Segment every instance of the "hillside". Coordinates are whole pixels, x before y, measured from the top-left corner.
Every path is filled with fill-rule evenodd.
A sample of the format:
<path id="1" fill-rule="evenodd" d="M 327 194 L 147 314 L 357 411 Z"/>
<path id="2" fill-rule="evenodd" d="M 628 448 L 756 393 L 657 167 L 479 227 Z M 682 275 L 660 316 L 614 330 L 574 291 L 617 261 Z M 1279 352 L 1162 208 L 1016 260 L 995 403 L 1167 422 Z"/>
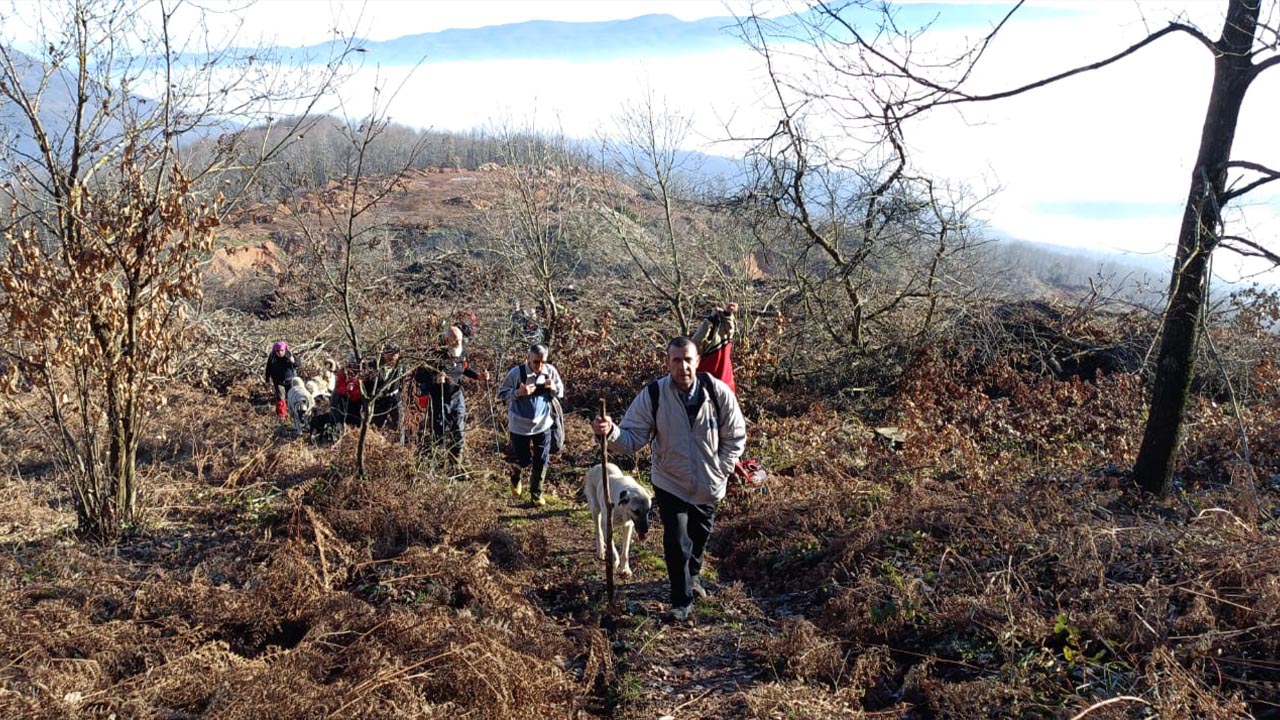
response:
<path id="1" fill-rule="evenodd" d="M 413 65 L 421 61 L 440 63 L 518 59 L 550 59 L 584 63 L 627 57 L 653 57 L 696 54 L 741 46 L 738 16 L 727 15 L 686 21 L 668 14 L 653 13 L 609 21 L 573 22 L 540 20 L 413 34 L 380 41 L 359 40 L 358 44 L 370 60 L 385 66 Z M 938 3 L 907 4 L 895 14 L 899 22 L 953 28 L 983 27 L 999 19 L 999 13 L 978 3 L 959 8 Z M 1049 20 L 1072 15 L 1070 8 L 1029 8 L 1027 17 Z M 322 44 L 288 50 L 298 58 L 324 57 L 334 46 Z M 858 21 L 873 22 L 879 19 L 878 10 L 854 6 L 848 12 Z M 797 23 L 795 14 L 774 18 L 781 23 Z"/>
<path id="2" fill-rule="evenodd" d="M 396 241 L 365 249 L 392 277 L 419 279 L 405 292 L 378 291 L 360 322 L 394 331 L 411 363 L 459 308 L 477 314 L 471 360 L 491 376 L 468 390 L 467 462 L 455 469 L 437 452 L 413 452 L 420 413 L 406 410 L 409 445 L 376 430 L 368 437 L 365 478 L 356 475 L 356 431 L 330 446 L 297 439 L 275 417 L 260 363 L 271 340 L 290 339 L 308 375 L 345 349 L 325 302 L 300 295 L 310 245 L 298 234 L 341 209 L 341 185 L 298 194 L 283 206 L 246 207 L 222 226 L 206 282 L 231 296 L 272 303 L 271 313 L 248 314 L 210 300 L 175 380 L 157 388 L 140 452 L 146 520 L 114 549 L 79 540 L 64 471 L 43 434 L 39 393 L 12 396 L 0 430 L 8 473 L 3 480 L 0 717 L 471 717 L 684 718 L 1272 717 L 1280 701 L 1279 586 L 1280 439 L 1274 349 L 1243 314 L 1213 330 L 1241 383 L 1238 412 L 1207 379 L 1194 408 L 1177 493 L 1164 499 L 1143 495 L 1125 476 L 1141 437 L 1145 391 L 1140 363 L 1154 328 L 1149 315 L 1089 300 L 970 298 L 953 307 L 928 346 L 884 345 L 868 358 L 846 348 L 849 370 L 819 374 L 792 350 L 816 351 L 801 303 L 769 305 L 788 280 L 780 266 L 733 291 L 749 317 L 735 351 L 741 402 L 749 421 L 747 452 L 769 471 L 764 489 L 735 484 L 719 509 L 709 550 L 711 597 L 697 602 L 691 623 L 670 622 L 659 526 L 631 552 L 635 577 L 619 578 L 617 612 L 610 609 L 579 482 L 599 454 L 587 423 L 601 398 L 617 416 L 646 380 L 661 372 L 658 352 L 671 324 L 636 275 L 577 266 L 584 292 L 564 292 L 552 360 L 566 377 L 567 449 L 553 461 L 547 507 L 511 497 L 506 488 L 505 410 L 494 398 L 496 377 L 522 355 L 522 340 L 508 332 L 510 277 L 487 255 L 505 168 L 415 172 L 396 185 L 378 215 Z M 584 174 L 643 228 L 659 206 L 610 177 Z M 616 459 L 645 478 L 648 456 Z M 567 180 L 540 173 L 544 190 Z M 689 209 L 689 223 L 716 221 Z"/>
<path id="3" fill-rule="evenodd" d="M 1161 279 L 1151 264 L 1131 263 L 1120 257 L 1093 255 L 1035 243 L 1003 240 L 984 247 L 982 260 L 1001 280 L 990 289 L 995 295 L 1016 298 L 1054 298 L 1071 304 L 1092 291 L 1151 306 L 1158 305 Z M 379 223 L 406 230 L 419 239 L 433 238 L 425 247 L 482 231 L 503 191 L 503 167 L 490 161 L 473 170 L 449 166 L 429 166 L 406 173 L 394 182 L 394 189 L 379 206 Z M 211 280 L 227 283 L 261 268 L 276 274 L 287 261 L 280 248 L 298 247 L 304 227 L 320 222 L 327 211 L 342 205 L 344 187 L 333 181 L 321 190 L 301 190 L 288 202 L 250 204 L 238 207 L 228 218 L 218 237 L 220 248 L 207 271 Z M 659 207 L 610 173 L 577 168 L 578 172 L 602 202 L 623 198 L 648 217 L 660 212 Z M 757 262 L 763 261 L 767 253 L 758 253 Z"/>

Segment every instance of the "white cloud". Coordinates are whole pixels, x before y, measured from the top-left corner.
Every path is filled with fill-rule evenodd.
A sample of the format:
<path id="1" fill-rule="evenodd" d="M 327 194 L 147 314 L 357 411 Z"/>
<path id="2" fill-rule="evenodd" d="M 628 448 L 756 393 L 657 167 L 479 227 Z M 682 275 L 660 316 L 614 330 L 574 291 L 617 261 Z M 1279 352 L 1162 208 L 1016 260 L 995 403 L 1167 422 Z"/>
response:
<path id="1" fill-rule="evenodd" d="M 1199 43 L 1177 33 L 1110 67 L 1013 99 L 969 106 L 962 113 L 940 112 L 910 127 L 908 138 L 918 163 L 930 172 L 983 188 L 994 185 L 1003 189 L 985 205 L 991 224 L 1017 237 L 1066 245 L 1171 255 L 1196 151 L 1212 74 L 1212 59 Z M 724 137 L 723 121 L 731 117 L 738 135 L 756 134 L 773 126 L 759 58 L 744 49 L 671 58 L 622 59 L 590 63 L 538 60 L 429 64 L 418 70 L 392 111 L 401 122 L 447 129 L 483 127 L 504 118 L 586 138 L 606 132 L 624 102 L 638 100 L 644 87 L 652 87 L 671 106 L 696 117 L 701 150 L 731 154 L 731 146 L 708 141 Z M 989 51 L 986 74 L 975 77 L 976 83 L 994 88 L 1058 72 L 1084 60 L 1102 57 L 1128 45 L 1163 18 L 1151 4 L 1089 3 L 1096 11 L 1077 18 L 1012 25 Z M 1280 111 L 1275 78 L 1265 78 L 1253 89 L 1237 138 L 1237 155 L 1277 166 L 1271 124 Z M 1256 232 L 1276 234 L 1275 211 L 1251 207 L 1245 218 Z M 1217 4 L 1197 3 L 1191 9 L 1209 17 L 1198 20 L 1211 29 Z M 1236 262 L 1224 255 L 1219 266 L 1228 275 Z M 369 85 L 358 78 L 352 88 Z"/>

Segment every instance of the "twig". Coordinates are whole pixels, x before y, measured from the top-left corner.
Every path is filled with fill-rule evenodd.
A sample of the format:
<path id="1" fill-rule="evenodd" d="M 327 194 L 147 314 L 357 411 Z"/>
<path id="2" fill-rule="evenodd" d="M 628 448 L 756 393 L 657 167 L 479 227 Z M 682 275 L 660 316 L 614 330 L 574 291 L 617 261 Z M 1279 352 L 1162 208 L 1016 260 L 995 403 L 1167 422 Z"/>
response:
<path id="1" fill-rule="evenodd" d="M 32 653 L 37 649 L 33 646 L 24 651 L 15 657 L 7 664 L 2 668 L 0 668 L 0 675 L 6 672 L 20 661 L 26 656 Z"/>
<path id="2" fill-rule="evenodd" d="M 323 540 L 323 532 L 311 506 L 306 506 L 306 512 L 307 516 L 312 526 L 316 546 L 318 551 L 323 585 L 324 589 L 327 591 L 331 590 L 331 583 L 329 573 L 327 567 L 326 552 Z"/>
<path id="3" fill-rule="evenodd" d="M 1134 696 L 1118 696 L 1095 703 L 1071 718 L 1071 720 L 1079 720 L 1089 714 L 1093 711 L 1102 707 L 1116 703 L 1125 701 L 1141 703 L 1149 707 L 1153 707 L 1150 703 L 1142 698 Z"/>
<path id="4" fill-rule="evenodd" d="M 267 453 L 271 446 L 265 445 L 254 452 L 254 454 L 239 467 L 232 471 L 222 485 L 223 488 L 235 488 L 242 477 L 264 464 Z"/>
<path id="5" fill-rule="evenodd" d="M 393 583 L 419 579 L 440 577 L 442 573 L 437 572 L 435 573 L 422 573 L 399 576 L 383 579 L 379 579 L 377 583 L 387 585 Z"/>
<path id="6" fill-rule="evenodd" d="M 361 683 L 350 691 L 358 695 L 331 712 L 326 717 L 342 716 L 342 711 L 354 704 L 365 691 L 370 691 L 386 685 L 420 667 L 473 647 L 476 642 L 466 646 L 449 650 L 427 658 L 395 671 L 384 675 L 380 679 L 372 678 Z"/>
<path id="7" fill-rule="evenodd" d="M 1240 481 L 1246 496 L 1251 522 L 1255 523 L 1260 511 L 1250 452 L 1248 434 L 1240 410 L 1239 402 L 1232 382 L 1222 358 L 1216 347 L 1208 327 L 1207 307 L 1202 302 L 1201 311 L 1201 321 L 1202 333 L 1223 377 L 1231 403 L 1232 411 L 1237 424 L 1241 445 L 1242 477 Z M 1212 255 L 1210 259 L 1210 274 L 1212 271 Z M 1246 525 L 1247 528 L 1252 529 L 1252 525 Z"/>
<path id="8" fill-rule="evenodd" d="M 1183 587 L 1182 590 L 1191 594 L 1197 596 L 1210 600 L 1226 604 L 1236 608 L 1250 613 L 1254 613 L 1255 609 L 1241 604 L 1230 601 L 1215 594 L 1203 593 L 1187 587 Z"/>
<path id="9" fill-rule="evenodd" d="M 672 708 L 669 715 L 674 717 L 678 711 L 689 705 L 702 699 L 711 693 L 713 689 L 708 689 L 699 695 L 691 698 L 680 704 Z"/>
<path id="10" fill-rule="evenodd" d="M 1228 516 L 1238 525 L 1251 535 L 1253 528 L 1243 521 L 1236 515 L 1229 510 L 1222 508 L 1215 508 L 1206 508 L 1200 511 L 1192 520 L 1193 522 L 1199 520 L 1206 519 L 1208 513 L 1221 513 Z"/>

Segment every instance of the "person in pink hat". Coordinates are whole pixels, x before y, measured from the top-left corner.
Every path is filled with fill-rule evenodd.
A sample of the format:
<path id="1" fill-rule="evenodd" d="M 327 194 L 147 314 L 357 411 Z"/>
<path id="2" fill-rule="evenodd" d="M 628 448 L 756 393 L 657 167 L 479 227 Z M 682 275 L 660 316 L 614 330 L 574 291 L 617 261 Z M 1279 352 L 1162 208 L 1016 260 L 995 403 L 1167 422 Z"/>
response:
<path id="1" fill-rule="evenodd" d="M 264 373 L 264 378 L 269 384 L 274 386 L 276 397 L 276 414 L 282 420 L 287 419 L 288 415 L 287 395 L 292 379 L 297 376 L 298 367 L 296 358 L 285 341 L 278 341 L 273 344 L 268 357 Z"/>

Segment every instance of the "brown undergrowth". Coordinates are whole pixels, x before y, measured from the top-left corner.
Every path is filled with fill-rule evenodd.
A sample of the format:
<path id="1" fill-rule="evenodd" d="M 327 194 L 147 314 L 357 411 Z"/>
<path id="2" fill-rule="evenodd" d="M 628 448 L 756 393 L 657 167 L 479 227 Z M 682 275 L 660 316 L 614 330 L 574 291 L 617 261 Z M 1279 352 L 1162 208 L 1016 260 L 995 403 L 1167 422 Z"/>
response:
<path id="1" fill-rule="evenodd" d="M 1143 407 L 1141 385 L 1133 375 L 1104 376 L 1095 383 L 1048 379 L 999 364 L 978 374 L 935 356 L 924 356 L 905 378 L 894 418 L 909 439 L 896 451 L 850 417 L 816 407 L 804 418 L 763 423 L 759 434 L 777 472 L 767 500 L 739 506 L 715 538 L 722 573 L 781 603 L 789 616 L 761 646 L 781 681 L 823 690 L 861 712 L 896 711 L 911 717 L 1063 717 L 1115 697 L 1112 717 L 1266 717 L 1280 704 L 1278 621 L 1280 532 L 1241 512 L 1239 437 L 1232 409 L 1205 402 L 1192 413 L 1198 436 L 1188 444 L 1184 487 L 1168 501 L 1141 495 L 1117 468 L 1128 467 L 1139 441 Z M 1270 450 L 1280 438 L 1280 419 L 1270 403 L 1243 409 L 1243 422 L 1255 448 L 1250 476 L 1264 479 L 1280 471 Z M 1264 481 L 1260 501 L 1273 515 L 1280 496 Z"/>
<path id="2" fill-rule="evenodd" d="M 1269 717 L 1280 703 L 1280 531 L 1273 519 L 1280 508 L 1280 373 L 1260 361 L 1240 408 L 1205 397 L 1193 408 L 1177 491 L 1165 500 L 1142 495 L 1124 477 L 1140 440 L 1145 395 L 1140 377 L 1125 373 L 1056 379 L 1006 353 L 982 365 L 950 352 L 916 353 L 905 373 L 861 414 L 801 386 L 768 386 L 769 339 L 743 345 L 741 395 L 750 422 L 748 452 L 770 470 L 767 493 L 735 490 L 721 507 L 710 556 L 717 590 L 689 628 L 663 623 L 665 580 L 659 543 L 636 544 L 621 619 L 603 632 L 602 576 L 576 492 L 579 474 L 598 457 L 586 423 L 601 396 L 617 418 L 645 381 L 661 372 L 656 336 L 617 326 L 611 314 L 566 315 L 556 361 L 569 385 L 567 447 L 552 467 L 550 506 L 530 509 L 505 496 L 501 446 L 502 410 L 492 401 L 493 381 L 470 394 L 470 465 L 461 473 L 373 434 L 366 481 L 354 479 L 352 435 L 330 448 L 296 442 L 271 418 L 259 379 L 246 371 L 222 384 L 222 395 L 174 387 L 154 415 L 141 448 L 148 513 L 143 527 L 114 551 L 78 542 L 57 473 L 24 412 L 6 414 L 0 432 L 12 472 L 0 489 L 0 717 L 478 717 L 926 718 L 1049 717 Z M 494 341 L 484 364 L 498 376 L 507 350 Z M 904 443 L 874 432 L 882 424 L 900 428 Z M 619 461 L 644 473 L 645 456 Z"/>
<path id="3" fill-rule="evenodd" d="M 79 543 L 62 532 L 9 534 L 0 560 L 3 592 L 0 717 L 392 717 L 510 717 L 520 711 L 565 718 L 578 713 L 603 662 L 600 643 L 577 643 L 494 564 L 490 548 L 504 545 L 491 494 L 484 484 L 456 482 L 430 468 L 416 468 L 408 450 L 376 437 L 370 443 L 368 481 L 357 481 L 347 462 L 353 434 L 331 449 L 280 440 L 267 417 L 180 393 L 169 405 L 189 408 L 171 430 L 152 439 L 150 472 L 171 474 L 170 481 L 155 481 L 153 524 L 112 553 Z"/>

